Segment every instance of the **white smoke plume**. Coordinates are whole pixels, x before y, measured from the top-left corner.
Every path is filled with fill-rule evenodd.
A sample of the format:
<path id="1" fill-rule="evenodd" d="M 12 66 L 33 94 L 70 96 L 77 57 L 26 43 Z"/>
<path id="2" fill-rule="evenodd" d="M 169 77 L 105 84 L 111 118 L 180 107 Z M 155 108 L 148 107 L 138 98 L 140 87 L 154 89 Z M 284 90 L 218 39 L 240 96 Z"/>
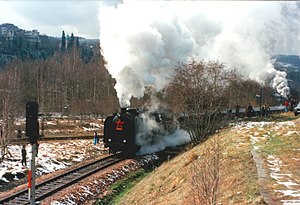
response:
<path id="1" fill-rule="evenodd" d="M 286 78 L 287 74 L 285 72 L 281 71 L 276 71 L 276 75 L 273 80 L 272 85 L 273 88 L 276 88 L 276 91 L 282 96 L 287 99 L 289 94 L 290 94 L 290 90 L 288 86 L 288 82 Z"/>
<path id="2" fill-rule="evenodd" d="M 168 128 L 170 129 L 165 129 L 165 125 L 163 123 L 159 123 L 156 119 L 161 117 L 158 116 L 154 117 L 151 113 L 158 109 L 155 106 L 154 108 L 150 108 L 150 110 L 142 114 L 137 120 L 137 125 L 138 131 L 137 129 L 136 143 L 141 146 L 141 148 L 138 154 L 142 154 L 153 153 L 158 151 L 163 150 L 167 147 L 180 145 L 185 144 L 191 141 L 189 134 L 185 131 L 178 128 L 178 124 L 175 120 L 173 121 L 169 120 L 175 116 L 169 116 L 168 121 Z M 169 114 L 164 112 L 164 116 L 165 115 Z M 162 116 L 161 120 L 164 120 Z"/>
<path id="3" fill-rule="evenodd" d="M 161 136 L 161 137 L 151 144 L 149 142 L 148 144 L 141 140 L 142 144 L 140 151 L 137 153 L 141 155 L 151 153 L 154 153 L 163 150 L 167 147 L 180 145 L 185 144 L 191 141 L 189 134 L 184 130 L 179 129 L 175 131 L 175 132 L 168 135 Z"/>
<path id="4" fill-rule="evenodd" d="M 164 88 L 168 83 L 168 79 L 172 74 L 177 63 L 185 63 L 192 59 L 217 60 L 224 63 L 227 67 L 236 69 L 242 74 L 262 83 L 271 83 L 274 89 L 284 97 L 288 96 L 289 90 L 286 78 L 286 73 L 277 71 L 269 61 L 273 55 L 282 54 L 299 54 L 300 44 L 299 32 L 300 24 L 300 2 L 259 1 L 139 1 L 125 1 L 113 6 L 102 5 L 99 11 L 101 51 L 107 63 L 107 69 L 117 82 L 115 87 L 121 107 L 129 107 L 131 97 L 143 97 L 145 90 L 145 86 L 150 86 L 157 90 Z M 163 136 L 159 139 L 143 138 L 146 133 L 156 129 L 158 125 L 152 121 L 145 119 L 145 126 L 140 134 L 139 143 L 142 147 L 141 154 L 164 148 L 169 143 L 176 145 L 186 142 L 189 138 L 187 133 L 183 134 L 179 131 L 171 136 Z"/>
<path id="5" fill-rule="evenodd" d="M 271 82 L 270 84 L 273 89 L 277 91 L 278 94 L 287 99 L 290 93 L 290 90 L 288 86 L 287 76 L 286 72 L 276 70 L 271 62 L 268 62 L 265 71 L 264 69 L 265 74 L 263 73 L 260 75 L 261 79 L 264 79 L 264 82 Z"/>
<path id="6" fill-rule="evenodd" d="M 265 81 L 268 71 L 268 62 L 273 55 L 280 54 L 299 54 L 299 30 L 300 26 L 299 15 L 299 2 L 275 2 L 259 1 L 251 2 L 243 1 L 239 2 L 233 1 L 213 1 L 209 2 L 197 1 L 125 1 L 115 6 L 101 6 L 99 11 L 100 31 L 100 41 L 102 52 L 107 63 L 107 68 L 117 82 L 115 88 L 117 92 L 121 107 L 128 107 L 132 96 L 139 98 L 144 95 L 145 86 L 151 85 L 158 91 L 168 83 L 168 77 L 173 74 L 173 67 L 179 62 L 186 62 L 192 58 L 196 59 L 217 60 L 224 63 L 230 68 L 235 68 L 243 74 L 261 82 Z M 272 81 L 278 92 L 284 96 L 288 95 L 286 76 L 281 72 L 277 72 L 277 78 Z M 274 77 L 274 71 L 269 74 Z"/>

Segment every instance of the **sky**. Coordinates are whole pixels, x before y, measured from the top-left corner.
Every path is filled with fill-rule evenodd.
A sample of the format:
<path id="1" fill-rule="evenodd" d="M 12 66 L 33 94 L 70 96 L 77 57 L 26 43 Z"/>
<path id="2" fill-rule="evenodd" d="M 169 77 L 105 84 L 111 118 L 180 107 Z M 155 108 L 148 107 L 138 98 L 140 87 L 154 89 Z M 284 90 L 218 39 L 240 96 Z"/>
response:
<path id="1" fill-rule="evenodd" d="M 29 30 L 36 29 L 42 34 L 61 37 L 63 29 L 67 35 L 73 35 L 91 39 L 100 39 L 102 53 L 106 61 L 108 70 L 117 81 L 116 89 L 119 99 L 123 98 L 126 105 L 131 96 L 143 97 L 145 85 L 155 85 L 158 90 L 164 88 L 173 72 L 172 68 L 179 62 L 186 62 L 191 58 L 211 60 L 219 60 L 232 68 L 236 68 L 244 75 L 261 82 L 274 77 L 276 70 L 267 65 L 272 55 L 281 54 L 300 54 L 300 2 L 276 1 L 193 1 L 164 1 L 152 0 L 148 1 L 120 0 L 97 0 L 91 1 L 67 0 L 63 1 L 45 0 L 21 0 L 17 1 L 5 0 L 0 0 L 0 23 L 12 23 L 22 29 Z"/>
<path id="2" fill-rule="evenodd" d="M 270 61 L 272 56 L 282 54 L 300 54 L 300 2 L 274 1 L 151 1 L 141 1 L 123 0 L 123 3 L 113 7 L 101 6 L 99 10 L 100 37 L 101 51 L 107 63 L 106 67 L 116 81 L 115 87 L 121 107 L 129 107 L 131 97 L 140 98 L 144 96 L 145 88 L 150 86 L 157 91 L 164 89 L 175 72 L 174 68 L 179 63 L 186 63 L 193 59 L 206 61 L 213 60 L 224 63 L 227 69 L 234 69 L 244 76 L 263 84 L 269 84 L 283 97 L 289 96 L 289 90 L 285 72 L 280 72 L 276 70 Z"/>
<path id="3" fill-rule="evenodd" d="M 100 5 L 116 5 L 122 1 L 120 0 L 93 0 L 91 1 L 87 0 L 83 1 L 77 0 L 64 0 L 60 1 L 52 0 L 0 0 L 0 24 L 5 23 L 12 23 L 22 29 L 28 30 L 37 29 L 42 34 L 60 37 L 63 29 L 68 34 L 74 33 L 74 35 L 94 39 L 99 38 L 99 25 L 98 14 Z M 235 9 L 237 12 L 239 9 Z"/>
<path id="4" fill-rule="evenodd" d="M 7 23 L 11 23 L 22 29 L 29 30 L 37 29 L 41 34 L 45 34 L 49 36 L 60 37 L 62 34 L 62 30 L 64 30 L 66 34 L 71 35 L 72 32 L 75 36 L 79 36 L 90 39 L 99 39 L 99 32 L 98 13 L 100 4 L 106 4 L 113 5 L 119 2 L 114 0 L 106 1 L 91 1 L 65 0 L 61 1 L 47 0 L 21 0 L 17 1 L 11 0 L 0 0 L 0 24 Z"/>

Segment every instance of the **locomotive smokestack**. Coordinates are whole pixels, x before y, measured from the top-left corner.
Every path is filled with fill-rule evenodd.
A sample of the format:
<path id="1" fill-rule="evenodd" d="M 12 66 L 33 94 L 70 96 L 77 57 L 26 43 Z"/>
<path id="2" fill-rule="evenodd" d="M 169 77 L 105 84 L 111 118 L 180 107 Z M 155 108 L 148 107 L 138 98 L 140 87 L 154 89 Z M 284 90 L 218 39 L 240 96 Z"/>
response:
<path id="1" fill-rule="evenodd" d="M 126 113 L 126 109 L 128 108 L 121 108 L 121 114 L 125 114 Z"/>

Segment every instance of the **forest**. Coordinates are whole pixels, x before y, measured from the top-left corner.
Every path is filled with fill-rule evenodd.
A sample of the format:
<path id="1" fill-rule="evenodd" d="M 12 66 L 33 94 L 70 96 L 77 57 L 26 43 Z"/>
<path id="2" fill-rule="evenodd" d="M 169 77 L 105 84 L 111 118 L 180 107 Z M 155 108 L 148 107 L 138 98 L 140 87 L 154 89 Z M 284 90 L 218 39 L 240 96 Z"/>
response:
<path id="1" fill-rule="evenodd" d="M 32 60 L 28 59 L 18 59 L 6 65 L 0 72 L 0 87 L 1 129 L 6 136 L 12 131 L 15 117 L 25 117 L 25 106 L 27 101 L 36 101 L 39 106 L 39 113 L 45 116 L 55 113 L 71 118 L 78 117 L 104 117 L 119 110 L 119 104 L 114 86 L 116 82 L 110 75 L 105 66 L 105 60 L 101 54 L 101 49 L 99 43 L 91 55 L 83 55 L 83 50 L 75 46 L 63 52 L 59 51 L 52 56 L 45 59 Z M 146 89 L 146 93 L 142 99 L 131 98 L 131 107 L 137 107 L 148 106 L 155 99 L 161 104 L 171 109 L 176 112 L 184 112 L 191 109 L 202 110 L 208 109 L 213 110 L 215 105 L 219 109 L 232 109 L 238 104 L 242 107 L 246 107 L 250 101 L 254 106 L 259 104 L 259 100 L 256 96 L 260 93 L 261 87 L 259 83 L 242 76 L 233 70 L 229 71 L 225 69 L 223 63 L 215 62 L 194 61 L 187 64 L 178 64 L 177 68 L 174 68 L 175 72 L 174 78 L 170 80 L 170 85 L 166 88 L 157 92 L 150 86 Z M 277 103 L 272 96 L 272 89 L 268 86 L 264 86 L 263 90 L 264 92 L 263 100 L 271 105 Z M 89 56 L 88 60 L 83 56 Z M 195 82 L 189 80 L 194 78 Z"/>
<path id="2" fill-rule="evenodd" d="M 84 55 L 83 50 L 75 46 L 62 52 L 58 51 L 54 55 L 44 59 L 33 60 L 29 59 L 18 59 L 13 61 L 0 70 L 0 92 L 1 146 L 3 151 L 7 146 L 7 140 L 14 137 L 18 127 L 15 123 L 15 118 L 25 118 L 25 106 L 28 101 L 36 101 L 39 106 L 39 112 L 41 116 L 48 116 L 55 113 L 70 119 L 96 118 L 104 118 L 120 109 L 115 88 L 116 81 L 111 76 L 106 68 L 106 63 L 101 53 L 100 44 L 88 55 Z M 273 95 L 272 89 L 267 85 L 263 86 L 257 82 L 241 76 L 234 70 L 225 69 L 224 64 L 217 62 L 193 61 L 186 64 L 179 64 L 174 69 L 174 75 L 170 80 L 169 86 L 157 92 L 152 86 L 147 87 L 144 97 L 140 99 L 131 97 L 131 107 L 137 107 L 150 106 L 153 101 L 168 108 L 176 113 L 186 113 L 192 117 L 186 118 L 185 129 L 189 130 L 193 142 L 197 143 L 206 139 L 208 135 L 223 125 L 222 119 L 217 118 L 218 112 L 234 108 L 238 104 L 242 107 L 246 107 L 250 101 L 255 106 L 259 105 L 258 93 L 263 89 L 263 102 L 267 102 L 271 105 L 278 104 Z M 90 56 L 87 60 L 85 56 Z"/>

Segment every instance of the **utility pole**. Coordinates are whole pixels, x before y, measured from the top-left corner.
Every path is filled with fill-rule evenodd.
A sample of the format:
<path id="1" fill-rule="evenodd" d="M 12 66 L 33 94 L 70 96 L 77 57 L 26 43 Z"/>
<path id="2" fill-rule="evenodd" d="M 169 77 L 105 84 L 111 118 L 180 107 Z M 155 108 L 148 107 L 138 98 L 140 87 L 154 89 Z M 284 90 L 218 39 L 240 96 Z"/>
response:
<path id="1" fill-rule="evenodd" d="M 37 150 L 37 145 L 36 143 L 31 145 L 32 150 L 31 148 L 31 154 L 30 165 L 28 173 L 28 199 L 30 203 L 30 205 L 35 205 L 35 158 Z"/>
<path id="2" fill-rule="evenodd" d="M 262 116 L 262 107 L 263 93 L 263 89 L 261 85 L 260 92 L 260 116 Z"/>
<path id="3" fill-rule="evenodd" d="M 38 146 L 37 142 L 39 135 L 38 111 L 38 106 L 37 102 L 27 102 L 26 105 L 26 136 L 30 138 L 29 139 L 31 146 L 31 152 L 30 167 L 28 173 L 28 199 L 30 203 L 30 205 L 35 205 L 35 159 L 37 152 Z"/>
<path id="4" fill-rule="evenodd" d="M 262 108 L 263 94 L 263 88 L 261 85 L 260 90 L 260 94 L 257 94 L 256 97 L 259 98 L 259 116 L 262 116 Z"/>

